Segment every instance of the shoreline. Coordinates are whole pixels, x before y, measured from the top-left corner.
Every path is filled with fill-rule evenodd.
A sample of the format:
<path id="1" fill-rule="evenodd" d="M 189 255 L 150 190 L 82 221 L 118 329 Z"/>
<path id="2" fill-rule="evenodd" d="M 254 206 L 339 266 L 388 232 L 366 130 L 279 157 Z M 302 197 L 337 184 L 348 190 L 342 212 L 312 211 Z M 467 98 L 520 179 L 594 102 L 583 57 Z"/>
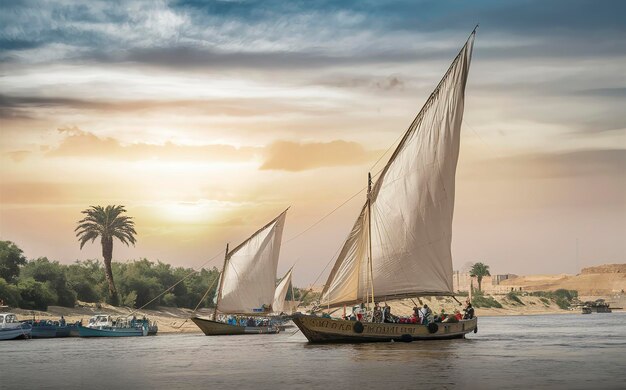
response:
<path id="1" fill-rule="evenodd" d="M 85 310 L 87 308 L 67 308 L 55 306 L 51 306 L 48 311 L 36 311 L 14 308 L 7 310 L 16 314 L 20 320 L 32 318 L 33 314 L 36 319 L 49 320 L 58 320 L 62 314 L 67 323 L 74 323 L 81 320 L 85 322 L 94 314 L 107 314 L 113 317 L 122 317 L 133 312 L 129 308 L 107 306 L 100 309 L 92 308 Z M 202 334 L 201 330 L 189 319 L 193 312 L 188 309 L 166 308 L 159 308 L 155 310 L 143 310 L 133 313 L 138 317 L 146 316 L 150 321 L 156 321 L 159 328 L 158 334 Z M 476 308 L 476 317 L 521 317 L 551 315 L 583 315 L 580 311 L 559 309 L 535 311 L 513 311 L 509 308 L 497 309 Z M 213 311 L 205 309 L 195 313 L 199 315 L 210 316 Z M 622 309 L 613 311 L 613 313 L 622 313 L 626 311 Z M 592 313 L 596 315 L 612 313 Z M 398 313 L 402 310 L 393 310 Z"/>

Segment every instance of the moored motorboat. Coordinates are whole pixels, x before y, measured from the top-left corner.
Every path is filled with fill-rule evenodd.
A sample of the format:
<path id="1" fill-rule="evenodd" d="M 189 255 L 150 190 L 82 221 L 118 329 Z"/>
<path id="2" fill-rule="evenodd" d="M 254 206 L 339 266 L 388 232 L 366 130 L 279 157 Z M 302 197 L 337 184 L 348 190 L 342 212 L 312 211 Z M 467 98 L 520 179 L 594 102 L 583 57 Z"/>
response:
<path id="1" fill-rule="evenodd" d="M 18 321 L 16 315 L 12 313 L 0 313 L 0 340 L 22 339 L 31 337 L 32 325 Z"/>
<path id="2" fill-rule="evenodd" d="M 92 328 L 78 325 L 78 332 L 80 337 L 130 337 L 147 336 L 148 332 L 147 327 L 142 326 L 140 327 L 104 327 Z"/>
<path id="3" fill-rule="evenodd" d="M 52 323 L 52 321 L 44 320 L 22 320 L 23 323 L 31 325 L 32 327 L 31 337 L 34 339 L 39 338 L 52 338 L 56 337 L 57 326 Z"/>
<path id="4" fill-rule="evenodd" d="M 98 314 L 89 319 L 88 326 L 77 325 L 78 331 L 78 335 L 81 337 L 130 337 L 147 336 L 148 332 L 149 324 L 148 320 L 142 320 L 118 318 L 117 320 L 113 320 L 110 315 L 102 314 Z"/>

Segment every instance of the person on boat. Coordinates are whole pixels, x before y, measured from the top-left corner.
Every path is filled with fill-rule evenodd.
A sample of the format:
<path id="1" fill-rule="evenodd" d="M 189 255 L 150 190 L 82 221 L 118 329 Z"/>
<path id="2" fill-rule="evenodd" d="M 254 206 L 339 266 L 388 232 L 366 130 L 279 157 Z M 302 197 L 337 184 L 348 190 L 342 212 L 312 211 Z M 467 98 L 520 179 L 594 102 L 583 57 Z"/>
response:
<path id="1" fill-rule="evenodd" d="M 463 319 L 463 316 L 458 309 L 456 310 L 455 311 L 454 316 L 457 321 L 459 321 Z"/>
<path id="2" fill-rule="evenodd" d="M 468 301 L 467 306 L 464 310 L 465 314 L 463 318 L 464 319 L 472 319 L 474 316 L 474 308 L 473 308 L 471 303 L 469 302 Z"/>
<path id="3" fill-rule="evenodd" d="M 62 315 L 59 321 L 59 325 L 61 326 L 65 326 L 66 324 L 66 322 L 63 315 Z"/>
<path id="4" fill-rule="evenodd" d="M 249 327 L 255 327 L 256 325 L 256 321 L 253 319 L 255 318 L 249 317 L 246 325 Z"/>
<path id="5" fill-rule="evenodd" d="M 439 315 L 435 316 L 435 322 L 444 322 L 447 317 L 447 316 L 443 307 Z"/>
<path id="6" fill-rule="evenodd" d="M 357 321 L 361 321 L 363 318 L 363 310 L 359 304 L 353 311 L 356 317 Z"/>
<path id="7" fill-rule="evenodd" d="M 372 322 L 376 323 L 380 323 L 383 322 L 383 313 L 380 307 L 378 301 L 375 305 L 374 309 Z"/>
<path id="8" fill-rule="evenodd" d="M 385 305 L 383 311 L 383 321 L 386 323 L 390 323 L 394 322 L 391 313 L 391 307 L 386 304 Z"/>
<path id="9" fill-rule="evenodd" d="M 422 322 L 422 324 L 427 325 L 433 322 L 433 315 L 432 311 L 428 306 L 427 304 L 424 304 L 422 311 L 423 315 Z"/>

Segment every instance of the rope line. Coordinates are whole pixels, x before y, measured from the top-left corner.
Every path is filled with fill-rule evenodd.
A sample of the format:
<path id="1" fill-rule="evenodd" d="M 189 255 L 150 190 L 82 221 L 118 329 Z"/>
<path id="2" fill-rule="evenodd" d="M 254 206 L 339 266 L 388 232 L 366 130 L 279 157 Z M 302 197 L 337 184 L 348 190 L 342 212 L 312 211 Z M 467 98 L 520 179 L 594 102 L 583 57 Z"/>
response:
<path id="1" fill-rule="evenodd" d="M 170 291 L 179 284 L 194 274 L 201 272 L 198 270 L 194 270 L 185 276 L 168 288 L 151 300 L 139 308 L 132 311 L 129 315 L 133 314 L 143 309 L 150 304 L 165 294 Z M 224 251 L 224 249 L 200 265 L 200 271 L 206 265 L 220 256 Z"/>

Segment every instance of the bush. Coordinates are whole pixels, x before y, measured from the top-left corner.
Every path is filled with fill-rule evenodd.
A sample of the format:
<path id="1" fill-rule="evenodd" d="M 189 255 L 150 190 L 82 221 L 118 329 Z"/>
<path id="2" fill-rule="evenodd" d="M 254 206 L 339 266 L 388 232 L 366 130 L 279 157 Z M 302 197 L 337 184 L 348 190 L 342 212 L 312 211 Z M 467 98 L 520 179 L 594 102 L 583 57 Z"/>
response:
<path id="1" fill-rule="evenodd" d="M 5 279 L 0 277 L 0 299 L 4 301 L 4 304 L 13 307 L 19 307 L 21 299 L 19 290 L 17 286 L 8 283 Z"/>
<path id="2" fill-rule="evenodd" d="M 514 292 L 512 291 L 506 294 L 507 299 L 511 301 L 521 305 L 525 305 L 521 300 L 517 294 Z"/>
<path id="3" fill-rule="evenodd" d="M 472 299 L 472 304 L 477 308 L 502 308 L 502 306 L 496 299 L 491 296 L 486 297 L 480 292 L 476 292 Z"/>
<path id="4" fill-rule="evenodd" d="M 176 307 L 176 295 L 175 295 L 172 293 L 167 293 L 162 297 L 162 301 L 164 305 L 164 306 L 175 307 Z"/>
<path id="5" fill-rule="evenodd" d="M 132 308 L 135 308 L 135 306 L 137 298 L 137 293 L 134 291 L 132 291 L 127 294 L 124 297 L 122 301 L 122 305 L 125 306 Z"/>
<path id="6" fill-rule="evenodd" d="M 40 283 L 44 283 L 48 286 L 48 290 L 56 296 L 56 299 L 48 304 L 69 307 L 75 306 L 76 297 L 76 293 L 69 289 L 63 266 L 56 261 L 51 262 L 47 258 L 43 257 L 28 262 L 21 270 L 20 275 L 20 279 L 26 279 L 31 278 Z"/>
<path id="7" fill-rule="evenodd" d="M 32 278 L 26 278 L 24 279 L 20 278 L 17 286 L 20 292 L 21 302 L 20 308 L 29 309 L 33 309 L 45 311 L 48 307 L 48 305 L 53 304 L 57 301 L 57 296 L 49 287 L 46 283 L 42 283 L 37 281 Z"/>
<path id="8" fill-rule="evenodd" d="M 531 295 L 540 297 L 540 299 L 545 305 L 549 305 L 549 300 L 553 300 L 559 307 L 564 310 L 568 310 L 571 306 L 573 300 L 577 299 L 579 293 L 575 290 L 559 289 L 553 292 L 551 291 L 540 291 L 532 292 Z"/>

